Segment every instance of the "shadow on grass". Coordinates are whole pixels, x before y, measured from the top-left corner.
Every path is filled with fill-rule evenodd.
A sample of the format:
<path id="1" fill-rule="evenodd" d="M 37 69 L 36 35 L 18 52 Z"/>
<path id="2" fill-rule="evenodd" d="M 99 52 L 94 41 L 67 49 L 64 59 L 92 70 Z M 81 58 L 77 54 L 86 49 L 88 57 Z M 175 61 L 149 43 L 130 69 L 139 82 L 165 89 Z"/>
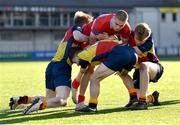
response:
<path id="1" fill-rule="evenodd" d="M 180 100 L 170 100 L 168 101 L 164 101 L 160 102 L 161 105 L 159 106 L 170 105 L 179 104 L 180 102 Z"/>
<path id="2" fill-rule="evenodd" d="M 35 121 L 51 119 L 63 118 L 67 118 L 74 117 L 82 115 L 93 115 L 92 113 L 88 113 L 86 114 L 82 113 L 78 113 L 74 112 L 74 109 L 62 109 L 60 110 L 46 111 L 44 112 L 34 113 L 30 115 L 23 115 L 22 113 L 18 112 L 5 112 L 0 114 L 0 124 L 8 124 L 17 123 L 21 123 L 29 121 Z M 128 110 L 127 110 L 123 107 L 117 107 L 115 108 L 105 109 L 99 110 L 96 114 L 96 115 L 110 113 L 117 112 L 130 111 Z M 167 101 L 161 102 L 161 104 L 162 105 L 157 107 L 154 106 L 154 108 L 150 108 L 149 110 L 153 110 L 163 108 L 161 106 L 178 104 L 180 103 L 180 100 L 169 100 L 171 101 Z M 149 106 L 152 107 L 152 105 Z M 15 115 L 12 114 L 15 113 Z M 8 118 L 10 119 L 5 119 Z"/>
<path id="3" fill-rule="evenodd" d="M 1 111 L 0 116 L 0 120 L 6 118 L 11 118 L 16 117 L 25 116 L 22 112 L 22 110 L 11 110 L 7 109 L 5 110 L 1 110 L 0 113 Z M 58 108 L 57 110 L 49 111 L 42 112 L 38 112 L 38 115 L 44 114 L 55 113 L 61 111 L 71 111 L 69 110 L 73 111 L 75 109 L 61 109 L 59 110 Z M 0 122 L 1 124 L 1 120 Z"/>
<path id="4" fill-rule="evenodd" d="M 73 111 L 75 110 L 71 111 L 69 110 L 73 110 L 72 109 L 69 109 L 65 110 L 61 110 L 51 111 L 35 113 L 28 115 L 23 115 L 23 114 L 18 112 L 18 114 L 11 116 L 12 114 L 12 112 L 6 113 L 6 116 L 1 115 L 5 118 L 10 118 L 5 120 L 1 119 L 0 120 L 0 124 L 10 124 L 15 123 L 13 124 L 22 123 L 28 121 L 32 121 L 45 120 L 50 119 L 65 118 L 74 117 L 82 115 L 94 115 L 91 113 L 77 113 Z M 117 112 L 125 111 L 126 109 L 124 107 L 121 107 L 117 108 L 107 109 L 99 110 L 96 114 L 96 115 L 100 114 L 104 114 L 108 113 Z M 67 111 L 68 110 L 70 111 Z"/>

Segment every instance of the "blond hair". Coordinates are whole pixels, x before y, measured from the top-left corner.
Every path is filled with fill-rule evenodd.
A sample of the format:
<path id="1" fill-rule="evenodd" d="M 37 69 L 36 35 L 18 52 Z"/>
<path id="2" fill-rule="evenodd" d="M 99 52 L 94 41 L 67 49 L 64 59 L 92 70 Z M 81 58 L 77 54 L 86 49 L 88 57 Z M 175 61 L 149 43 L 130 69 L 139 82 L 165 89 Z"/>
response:
<path id="1" fill-rule="evenodd" d="M 128 19 L 128 13 L 124 10 L 119 10 L 114 14 L 116 14 L 116 18 L 124 22 L 126 22 Z"/>
<path id="2" fill-rule="evenodd" d="M 82 11 L 77 11 L 74 16 L 74 23 L 77 25 L 82 25 L 86 23 L 90 22 L 94 19 L 93 18 L 90 14 L 85 13 Z"/>
<path id="3" fill-rule="evenodd" d="M 137 24 L 137 26 L 135 28 L 135 34 L 136 34 L 138 39 L 142 41 L 148 38 L 149 38 L 149 37 L 151 34 L 151 30 L 148 24 L 146 23 L 141 23 Z"/>

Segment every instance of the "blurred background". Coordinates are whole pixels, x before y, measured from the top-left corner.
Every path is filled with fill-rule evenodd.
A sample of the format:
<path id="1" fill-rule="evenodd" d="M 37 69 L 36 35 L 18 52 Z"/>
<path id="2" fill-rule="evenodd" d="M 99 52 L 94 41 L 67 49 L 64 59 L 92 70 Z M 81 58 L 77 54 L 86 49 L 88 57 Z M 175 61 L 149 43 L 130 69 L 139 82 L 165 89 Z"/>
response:
<path id="1" fill-rule="evenodd" d="M 0 60 L 19 59 L 28 59 L 32 60 L 51 59 L 56 51 L 59 42 L 63 37 L 67 28 L 72 25 L 73 17 L 75 12 L 79 10 L 90 13 L 96 18 L 98 15 L 111 12 L 114 12 L 119 9 L 125 9 L 129 14 L 129 21 L 132 28 L 134 29 L 135 25 L 140 22 L 147 22 L 152 29 L 156 48 L 156 51 L 159 56 L 168 57 L 176 57 L 180 55 L 180 0 L 0 0 Z"/>

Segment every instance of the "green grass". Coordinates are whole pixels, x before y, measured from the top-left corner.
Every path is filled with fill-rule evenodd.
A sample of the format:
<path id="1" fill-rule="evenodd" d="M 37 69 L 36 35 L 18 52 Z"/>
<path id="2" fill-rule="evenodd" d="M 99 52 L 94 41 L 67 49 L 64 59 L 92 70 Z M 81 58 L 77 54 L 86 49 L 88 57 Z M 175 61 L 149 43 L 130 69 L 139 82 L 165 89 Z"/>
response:
<path id="1" fill-rule="evenodd" d="M 180 71 L 179 69 L 180 61 L 168 61 L 166 60 L 161 62 L 165 66 L 165 71 L 163 76 L 160 81 L 156 84 L 150 84 L 149 89 L 149 94 L 156 90 L 160 91 L 160 96 L 161 106 L 149 106 L 149 109 L 145 111 L 128 111 L 124 110 L 123 106 L 128 102 L 128 96 L 127 91 L 123 85 L 121 79 L 114 75 L 102 81 L 101 86 L 101 91 L 99 99 L 98 112 L 97 114 L 79 114 L 74 112 L 74 105 L 70 99 L 67 107 L 63 108 L 49 109 L 28 115 L 24 116 L 21 112 L 17 111 L 8 111 L 8 104 L 10 96 L 25 95 L 45 95 L 44 73 L 46 66 L 49 63 L 45 61 L 41 62 L 0 62 L 0 124 L 21 124 L 19 123 L 26 124 L 94 124 L 92 123 L 101 124 L 180 124 Z M 79 70 L 75 65 L 73 68 L 73 79 Z M 88 102 L 89 96 L 89 92 L 87 92 L 86 98 L 86 102 Z"/>

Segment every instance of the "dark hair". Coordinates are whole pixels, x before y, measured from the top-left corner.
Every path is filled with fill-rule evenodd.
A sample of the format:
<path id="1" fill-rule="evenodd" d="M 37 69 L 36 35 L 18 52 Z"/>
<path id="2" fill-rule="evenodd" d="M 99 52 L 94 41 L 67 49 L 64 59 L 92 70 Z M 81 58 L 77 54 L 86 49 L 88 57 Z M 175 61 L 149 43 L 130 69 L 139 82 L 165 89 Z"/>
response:
<path id="1" fill-rule="evenodd" d="M 69 51 L 68 56 L 71 62 L 72 62 L 73 57 L 79 53 L 79 52 L 83 50 L 79 47 L 72 47 Z"/>

